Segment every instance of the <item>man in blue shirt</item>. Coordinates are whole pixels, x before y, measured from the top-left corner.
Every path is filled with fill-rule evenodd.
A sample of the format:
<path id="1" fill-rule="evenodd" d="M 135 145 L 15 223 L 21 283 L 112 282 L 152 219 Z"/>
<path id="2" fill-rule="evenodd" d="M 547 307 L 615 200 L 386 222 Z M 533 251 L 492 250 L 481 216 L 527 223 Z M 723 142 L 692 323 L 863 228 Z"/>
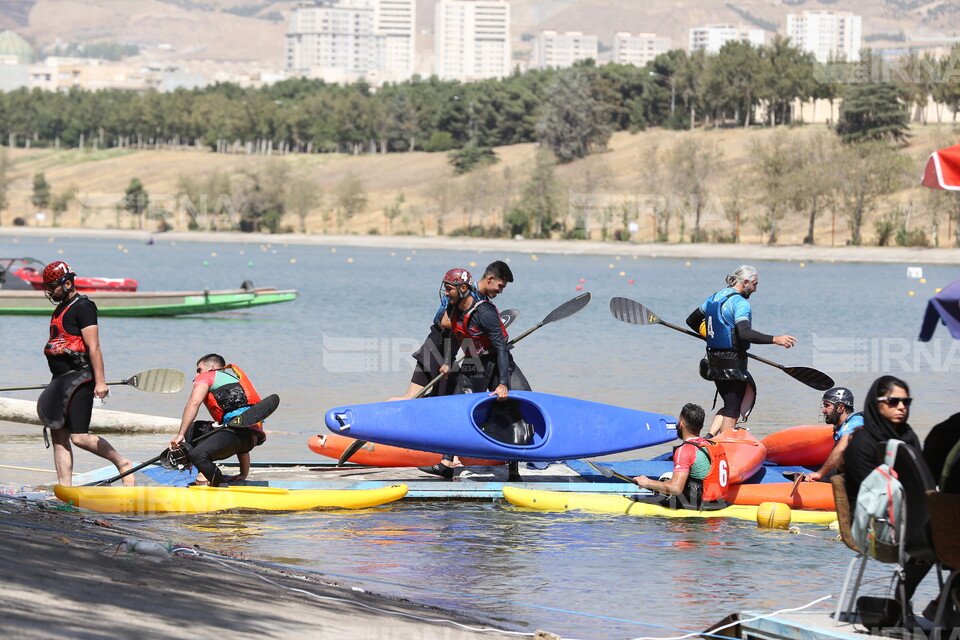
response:
<path id="1" fill-rule="evenodd" d="M 752 310 L 748 299 L 758 288 L 758 273 L 754 267 L 742 264 L 734 273 L 726 277 L 726 287 L 711 296 L 686 319 L 687 324 L 707 339 L 706 357 L 701 364 L 701 375 L 707 379 L 715 382 L 718 394 L 723 401 L 723 406 L 716 414 L 709 430 L 710 437 L 735 426 L 739 415 L 746 420 L 753 407 L 756 396 L 756 386 L 747 369 L 747 351 L 751 343 L 764 344 L 776 344 L 785 348 L 795 346 L 797 339 L 789 335 L 767 335 L 752 329 Z"/>
<path id="2" fill-rule="evenodd" d="M 852 393 L 849 389 L 842 387 L 834 387 L 823 394 L 821 412 L 826 423 L 834 426 L 834 447 L 827 459 L 818 470 L 806 476 L 806 481 L 819 481 L 833 475 L 841 470 L 845 451 L 853 432 L 864 425 L 862 412 L 854 412 L 854 398 Z"/>

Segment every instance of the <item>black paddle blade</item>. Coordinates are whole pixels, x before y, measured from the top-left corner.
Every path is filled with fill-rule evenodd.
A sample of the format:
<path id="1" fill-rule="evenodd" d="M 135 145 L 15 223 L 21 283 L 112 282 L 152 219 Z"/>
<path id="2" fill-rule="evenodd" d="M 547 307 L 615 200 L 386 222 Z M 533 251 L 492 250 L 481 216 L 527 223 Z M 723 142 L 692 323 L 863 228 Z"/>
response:
<path id="1" fill-rule="evenodd" d="M 363 447 L 368 442 L 361 440 L 354 440 L 344 451 L 338 459 L 338 465 L 344 465 L 349 459 L 353 455 Z"/>
<path id="2" fill-rule="evenodd" d="M 612 315 L 618 320 L 632 324 L 643 325 L 661 324 L 662 320 L 654 313 L 639 303 L 630 299 L 621 297 L 612 297 L 609 304 Z"/>
<path id="3" fill-rule="evenodd" d="M 230 419 L 225 426 L 234 427 L 250 427 L 261 422 L 270 416 L 278 407 L 280 403 L 279 395 L 271 394 L 262 399 L 243 413 Z"/>
<path id="4" fill-rule="evenodd" d="M 540 324 L 545 325 L 563 319 L 572 315 L 579 311 L 588 305 L 592 298 L 592 294 L 588 291 L 566 302 L 561 305 L 548 314 Z"/>
<path id="5" fill-rule="evenodd" d="M 785 367 L 782 370 L 795 379 L 812 388 L 819 391 L 825 391 L 835 386 L 834 380 L 828 375 L 818 370 L 811 368 L 799 366 Z"/>
<path id="6" fill-rule="evenodd" d="M 616 478 L 631 484 L 635 484 L 632 478 L 628 477 L 598 463 L 595 463 L 589 460 L 581 460 L 606 477 L 611 477 Z"/>
<path id="7" fill-rule="evenodd" d="M 520 311 L 516 309 L 507 309 L 500 312 L 500 320 L 504 327 L 505 328 L 509 327 L 520 315 Z"/>

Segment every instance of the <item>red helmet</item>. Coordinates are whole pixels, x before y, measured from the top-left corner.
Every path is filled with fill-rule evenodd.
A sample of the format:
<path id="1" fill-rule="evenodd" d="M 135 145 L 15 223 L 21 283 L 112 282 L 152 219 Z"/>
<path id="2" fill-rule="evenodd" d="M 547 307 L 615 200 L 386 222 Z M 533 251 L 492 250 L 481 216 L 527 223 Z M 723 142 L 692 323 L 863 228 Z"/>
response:
<path id="1" fill-rule="evenodd" d="M 43 271 L 43 284 L 48 287 L 61 284 L 67 278 L 73 277 L 76 275 L 70 268 L 68 264 L 62 261 L 56 261 L 47 265 Z"/>
<path id="2" fill-rule="evenodd" d="M 457 286 L 464 284 L 468 285 L 472 289 L 473 284 L 472 277 L 469 271 L 459 268 L 453 268 L 448 271 L 443 278 L 442 283 L 447 284 L 451 284 Z"/>

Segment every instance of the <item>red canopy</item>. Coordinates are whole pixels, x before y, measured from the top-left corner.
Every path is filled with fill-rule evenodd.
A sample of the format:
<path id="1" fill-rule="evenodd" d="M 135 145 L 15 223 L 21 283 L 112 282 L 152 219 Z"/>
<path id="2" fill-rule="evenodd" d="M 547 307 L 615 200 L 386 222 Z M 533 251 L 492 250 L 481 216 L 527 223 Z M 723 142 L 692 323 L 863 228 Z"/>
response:
<path id="1" fill-rule="evenodd" d="M 960 191 L 960 144 L 933 152 L 927 162 L 921 181 L 921 185 L 935 189 Z"/>

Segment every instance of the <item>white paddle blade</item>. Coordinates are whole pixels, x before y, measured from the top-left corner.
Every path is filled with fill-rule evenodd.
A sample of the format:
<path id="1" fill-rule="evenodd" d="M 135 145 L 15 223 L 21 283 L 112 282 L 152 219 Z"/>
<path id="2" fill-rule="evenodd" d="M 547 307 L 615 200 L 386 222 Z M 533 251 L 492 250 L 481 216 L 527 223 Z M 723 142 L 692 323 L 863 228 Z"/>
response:
<path id="1" fill-rule="evenodd" d="M 175 369 L 150 369 L 136 374 L 125 380 L 124 384 L 138 389 L 143 391 L 155 393 L 177 393 L 183 389 L 185 382 L 185 376 L 183 372 Z"/>

